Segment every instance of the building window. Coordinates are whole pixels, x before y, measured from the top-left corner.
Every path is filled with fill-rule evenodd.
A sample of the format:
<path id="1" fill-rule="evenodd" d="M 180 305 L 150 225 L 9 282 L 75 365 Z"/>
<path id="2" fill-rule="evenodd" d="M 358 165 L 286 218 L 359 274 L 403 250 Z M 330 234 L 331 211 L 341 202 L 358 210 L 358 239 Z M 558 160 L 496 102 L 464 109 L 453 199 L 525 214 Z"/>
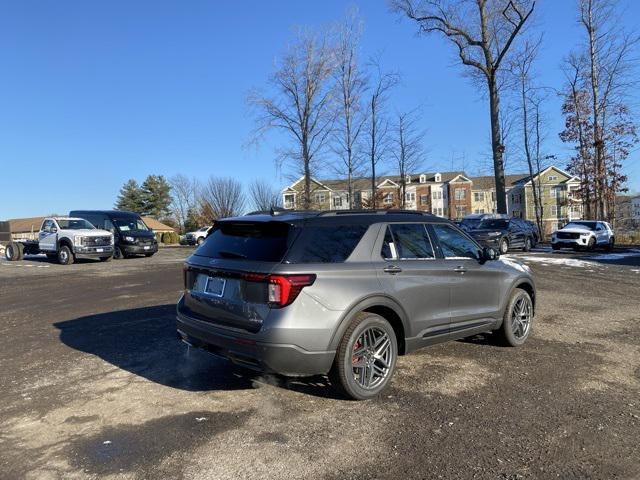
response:
<path id="1" fill-rule="evenodd" d="M 334 207 L 342 207 L 343 203 L 343 198 L 340 196 L 337 196 L 333 197 L 333 203 Z"/>
<path id="2" fill-rule="evenodd" d="M 463 218 L 465 215 L 466 217 L 466 207 L 457 205 L 459 206 L 456 206 L 456 218 Z"/>
<path id="3" fill-rule="evenodd" d="M 518 210 L 513 210 L 512 213 L 512 217 L 520 218 L 521 216 L 521 212 Z"/>
<path id="4" fill-rule="evenodd" d="M 479 202 L 484 201 L 484 192 L 474 192 L 474 201 Z"/>
<path id="5" fill-rule="evenodd" d="M 393 203 L 394 195 L 392 192 L 387 192 L 389 193 L 385 193 L 383 197 L 383 203 L 387 205 L 391 204 Z"/>
<path id="6" fill-rule="evenodd" d="M 492 202 L 495 202 L 496 200 L 496 196 L 495 191 L 492 191 L 491 194 L 491 198 Z"/>
<path id="7" fill-rule="evenodd" d="M 415 202 L 416 196 L 415 197 L 415 192 L 406 192 L 405 195 L 405 202 Z"/>
<path id="8" fill-rule="evenodd" d="M 295 198 L 294 194 L 285 194 L 284 197 L 284 208 L 289 209 L 290 209 L 294 208 L 295 204 Z"/>
<path id="9" fill-rule="evenodd" d="M 442 217 L 443 215 L 443 208 L 439 207 L 435 208 L 432 208 L 432 214 L 438 216 Z"/>
<path id="10" fill-rule="evenodd" d="M 427 206 L 429 203 L 429 196 L 425 194 L 424 194 L 420 196 L 420 204 L 423 206 Z"/>
<path id="11" fill-rule="evenodd" d="M 433 191 L 432 193 L 432 197 L 434 200 L 437 199 L 442 199 L 442 191 Z"/>
<path id="12" fill-rule="evenodd" d="M 440 173 L 436 173 L 434 177 L 435 182 L 441 182 L 441 175 Z"/>
<path id="13" fill-rule="evenodd" d="M 426 183 L 426 175 L 422 174 L 421 173 L 419 180 L 420 183 Z"/>
<path id="14" fill-rule="evenodd" d="M 321 193 L 316 193 L 314 197 L 315 198 L 315 202 L 321 204 L 319 203 L 324 203 L 326 199 L 325 193 L 323 192 Z"/>
<path id="15" fill-rule="evenodd" d="M 512 203 L 516 204 L 520 204 L 521 202 L 521 195 L 519 194 L 513 194 L 511 195 L 512 201 Z"/>
<path id="16" fill-rule="evenodd" d="M 411 184 L 411 177 L 410 175 L 406 175 L 405 178 L 405 183 L 409 184 L 410 182 Z"/>
<path id="17" fill-rule="evenodd" d="M 548 176 L 548 180 L 549 182 L 553 181 L 557 181 L 557 175 L 550 175 Z"/>
<path id="18" fill-rule="evenodd" d="M 460 200 L 465 200 L 466 196 L 466 192 L 464 188 L 456 188 L 455 191 L 455 200 L 459 201 Z"/>
<path id="19" fill-rule="evenodd" d="M 484 214 L 485 212 L 485 210 L 483 209 L 475 209 L 474 212 L 476 214 Z"/>
<path id="20" fill-rule="evenodd" d="M 561 206 L 555 205 L 551 205 L 550 207 L 550 211 L 551 217 L 556 218 L 560 216 L 561 210 Z"/>

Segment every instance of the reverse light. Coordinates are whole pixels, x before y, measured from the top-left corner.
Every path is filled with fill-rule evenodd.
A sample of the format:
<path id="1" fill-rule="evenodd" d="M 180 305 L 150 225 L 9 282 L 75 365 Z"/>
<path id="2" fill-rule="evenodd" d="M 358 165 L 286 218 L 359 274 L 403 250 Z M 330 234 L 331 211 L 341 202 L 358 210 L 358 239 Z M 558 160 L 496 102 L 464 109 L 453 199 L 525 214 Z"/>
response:
<path id="1" fill-rule="evenodd" d="M 297 297 L 304 287 L 312 285 L 316 279 L 316 275 L 312 274 L 297 274 L 293 275 L 270 275 L 267 277 L 268 285 L 268 301 L 272 306 L 280 308 L 291 304 Z"/>

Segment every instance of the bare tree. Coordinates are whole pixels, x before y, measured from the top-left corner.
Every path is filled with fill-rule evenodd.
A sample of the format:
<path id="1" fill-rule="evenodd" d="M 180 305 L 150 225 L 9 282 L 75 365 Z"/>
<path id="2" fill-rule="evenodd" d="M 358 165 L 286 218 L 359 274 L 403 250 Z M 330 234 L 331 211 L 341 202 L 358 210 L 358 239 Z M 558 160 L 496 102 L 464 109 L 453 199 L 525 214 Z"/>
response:
<path id="1" fill-rule="evenodd" d="M 333 47 L 326 36 L 320 36 L 308 31 L 299 33 L 297 40 L 279 62 L 269 82 L 273 93 L 268 96 L 255 91 L 249 97 L 248 102 L 258 111 L 256 137 L 270 130 L 276 129 L 285 133 L 289 139 L 290 147 L 281 150 L 278 161 L 279 166 L 286 162 L 296 173 L 304 176 L 303 208 L 309 209 L 311 201 L 311 177 L 316 167 L 320 157 L 327 147 L 335 117 L 335 109 L 333 104 L 335 90 L 331 81 L 335 66 L 335 56 Z"/>
<path id="2" fill-rule="evenodd" d="M 360 176 L 365 159 L 360 150 L 359 140 L 365 124 L 367 111 L 362 105 L 363 96 L 367 86 L 367 81 L 360 67 L 358 59 L 358 50 L 362 27 L 362 23 L 355 13 L 351 13 L 339 30 L 336 51 L 336 67 L 335 72 L 338 101 L 338 109 L 334 143 L 334 150 L 341 160 L 336 166 L 337 174 L 347 177 L 348 205 L 352 210 L 354 197 L 353 184 L 354 177 Z"/>
<path id="3" fill-rule="evenodd" d="M 576 155 L 571 159 L 570 170 L 581 177 L 581 193 L 586 217 L 614 221 L 615 194 L 624 190 L 626 178 L 621 172 L 621 162 L 626 159 L 631 147 L 637 142 L 636 125 L 631 116 L 629 94 L 637 86 L 636 61 L 633 55 L 640 39 L 637 35 L 625 32 L 616 10 L 617 2 L 613 0 L 579 0 L 579 24 L 585 29 L 585 43 L 565 60 L 566 83 L 562 112 L 565 117 L 565 128 L 560 136 L 563 141 L 576 144 Z"/>
<path id="4" fill-rule="evenodd" d="M 279 207 L 281 204 L 281 195 L 278 189 L 274 188 L 269 182 L 261 179 L 254 179 L 249 185 L 249 194 L 252 207 L 256 210 L 261 211 L 267 211 L 274 207 Z"/>
<path id="5" fill-rule="evenodd" d="M 621 31 L 618 17 L 615 13 L 616 2 L 612 0 L 579 0 L 580 22 L 587 32 L 588 84 L 591 95 L 593 131 L 593 142 L 595 149 L 595 203 L 596 217 L 608 219 L 606 178 L 607 180 L 605 134 L 608 110 L 619 100 L 619 94 L 624 94 L 623 90 L 630 87 L 629 76 L 632 50 L 638 42 L 638 38 Z"/>
<path id="6" fill-rule="evenodd" d="M 389 124 L 385 110 L 388 92 L 399 83 L 399 76 L 394 73 L 383 72 L 378 61 L 374 59 L 371 63 L 374 74 L 368 100 L 367 130 L 366 134 L 368 159 L 371 171 L 371 201 L 367 204 L 373 209 L 377 209 L 377 182 L 376 177 L 378 165 L 386 160 L 390 151 Z"/>
<path id="7" fill-rule="evenodd" d="M 509 63 L 510 71 L 516 80 L 519 101 L 522 138 L 522 147 L 531 181 L 534 204 L 534 211 L 539 233 L 544 235 L 541 182 L 539 177 L 541 166 L 542 121 L 540 112 L 541 98 L 538 94 L 539 89 L 534 85 L 533 67 L 541 42 L 541 38 L 536 41 L 526 41 L 521 50 L 517 52 Z"/>
<path id="8" fill-rule="evenodd" d="M 212 176 L 203 184 L 199 190 L 198 198 L 201 209 L 201 215 L 207 223 L 211 223 L 218 219 L 223 218 L 237 216 L 244 213 L 245 205 L 245 199 L 241 183 L 237 180 L 233 178 L 221 178 Z"/>
<path id="9" fill-rule="evenodd" d="M 422 166 L 424 151 L 424 145 L 423 145 L 425 133 L 417 128 L 419 118 L 416 110 L 409 112 L 401 112 L 397 114 L 393 140 L 392 156 L 395 161 L 400 183 L 400 204 L 403 209 L 405 205 L 406 183 L 406 176 L 416 172 Z"/>
<path id="10" fill-rule="evenodd" d="M 168 179 L 172 190 L 170 209 L 178 224 L 181 231 L 184 231 L 186 221 L 190 213 L 196 206 L 197 192 L 198 188 L 197 181 L 189 178 L 182 174 L 177 174 Z"/>
<path id="11" fill-rule="evenodd" d="M 533 12 L 536 1 L 528 0 L 394 0 L 395 8 L 418 23 L 421 33 L 441 33 L 457 47 L 460 63 L 469 67 L 486 82 L 489 100 L 492 150 L 498 213 L 506 213 L 506 202 L 503 158 L 504 150 L 500 128 L 500 110 L 499 77 L 502 64 L 512 44 Z"/>

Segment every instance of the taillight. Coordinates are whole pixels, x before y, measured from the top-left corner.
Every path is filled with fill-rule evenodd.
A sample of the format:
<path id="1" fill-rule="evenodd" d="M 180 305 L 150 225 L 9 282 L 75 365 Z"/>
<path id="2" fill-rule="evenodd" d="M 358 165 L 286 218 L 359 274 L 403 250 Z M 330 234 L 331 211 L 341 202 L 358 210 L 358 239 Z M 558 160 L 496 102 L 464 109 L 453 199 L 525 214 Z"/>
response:
<path id="1" fill-rule="evenodd" d="M 272 306 L 280 308 L 291 304 L 297 297 L 304 287 L 312 285 L 316 279 L 316 275 L 312 274 L 297 274 L 293 275 L 269 275 L 267 280 L 268 282 L 268 301 Z"/>

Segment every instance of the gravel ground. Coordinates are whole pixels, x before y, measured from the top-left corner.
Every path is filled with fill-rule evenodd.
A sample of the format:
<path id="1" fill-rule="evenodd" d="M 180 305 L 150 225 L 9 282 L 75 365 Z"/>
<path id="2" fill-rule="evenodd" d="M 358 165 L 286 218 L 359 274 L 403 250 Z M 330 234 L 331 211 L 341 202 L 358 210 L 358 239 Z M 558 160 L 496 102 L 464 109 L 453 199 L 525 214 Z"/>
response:
<path id="1" fill-rule="evenodd" d="M 500 348 L 483 336 L 431 347 L 401 358 L 393 385 L 382 398 L 364 403 L 338 399 L 325 378 L 292 380 L 249 373 L 200 351 L 191 350 L 176 340 L 173 310 L 182 285 L 181 262 L 191 249 L 164 249 L 155 256 L 100 264 L 89 260 L 65 268 L 35 257 L 16 264 L 0 261 L 0 478 L 104 478 L 336 478 L 639 478 L 640 470 L 640 250 L 620 250 L 612 254 L 539 251 L 514 255 L 532 266 L 538 281 L 538 309 L 532 337 L 522 349 Z"/>

